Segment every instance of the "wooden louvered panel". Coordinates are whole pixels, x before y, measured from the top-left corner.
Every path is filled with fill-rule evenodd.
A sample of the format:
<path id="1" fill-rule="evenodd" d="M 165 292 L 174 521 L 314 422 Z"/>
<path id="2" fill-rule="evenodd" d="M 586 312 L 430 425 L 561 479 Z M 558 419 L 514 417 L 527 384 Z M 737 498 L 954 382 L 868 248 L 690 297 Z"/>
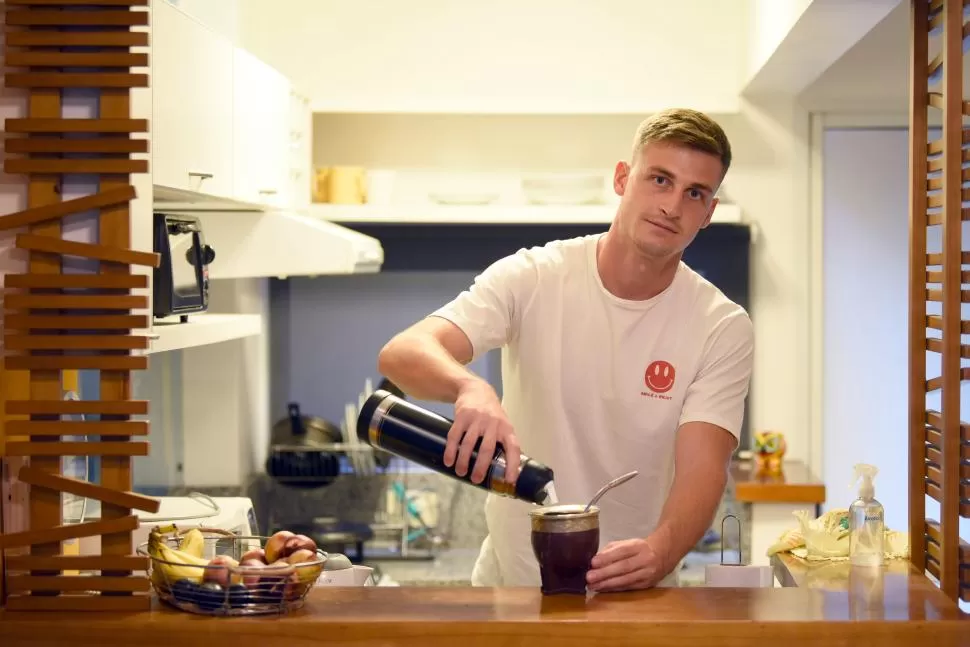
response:
<path id="1" fill-rule="evenodd" d="M 89 295 L 67 294 L 10 294 L 5 297 L 5 306 L 9 309 L 52 309 L 67 310 L 71 309 L 100 310 L 128 310 L 138 308 L 145 308 L 149 305 L 147 296 L 129 295 Z"/>
<path id="2" fill-rule="evenodd" d="M 149 47 L 149 38 L 147 32 L 107 31 L 46 31 L 8 31 L 5 36 L 7 46 L 22 47 L 100 47 L 104 48 L 125 47 Z"/>
<path id="3" fill-rule="evenodd" d="M 929 209 L 937 209 L 942 208 L 945 197 L 943 194 L 935 194 L 928 197 L 927 205 Z M 963 189 L 960 194 L 962 202 L 970 201 L 970 189 Z M 942 177 L 940 180 L 940 187 L 942 190 Z M 961 210 L 961 219 L 962 217 L 962 208 Z"/>
<path id="4" fill-rule="evenodd" d="M 77 118 L 22 118 L 18 119 L 6 119 L 5 124 L 6 132 L 11 133 L 95 133 L 101 134 L 118 133 L 146 133 L 148 129 L 148 121 L 144 119 L 116 118 L 101 118 L 97 119 Z"/>
<path id="5" fill-rule="evenodd" d="M 102 73 L 88 72 L 84 73 L 52 72 L 32 72 L 28 73 L 9 73 L 5 75 L 5 82 L 8 87 L 17 88 L 138 88 L 148 87 L 148 75 L 131 73 Z"/>
<path id="6" fill-rule="evenodd" d="M 924 460 L 934 465 L 939 466 L 943 464 L 943 454 L 938 446 L 925 445 L 923 453 Z M 970 465 L 962 463 L 959 467 L 958 473 L 960 478 L 965 479 L 970 479 Z M 921 474 L 923 469 L 921 466 Z"/>
<path id="7" fill-rule="evenodd" d="M 938 316 L 931 315 L 926 317 L 926 327 L 935 330 L 942 330 L 942 319 Z M 961 321 L 961 334 L 970 334 L 970 321 Z"/>
<path id="8" fill-rule="evenodd" d="M 117 26 L 148 26 L 149 13 L 145 11 L 131 11 L 115 10 L 71 12 L 22 9 L 6 11 L 6 24 L 20 26 Z M 89 1 L 89 5 L 98 3 Z"/>
<path id="9" fill-rule="evenodd" d="M 941 177 L 927 178 L 926 191 L 929 192 L 938 191 L 942 190 L 943 181 Z M 970 181 L 970 169 L 964 169 L 962 172 L 962 178 L 965 183 Z M 966 219 L 967 210 L 963 209 L 964 219 Z M 964 131 L 966 137 L 967 131 Z"/>
<path id="10" fill-rule="evenodd" d="M 6 413 L 16 415 L 31 415 L 35 414 L 46 415 L 118 415 L 127 416 L 148 414 L 148 402 L 143 400 L 108 401 L 100 400 L 69 400 L 63 399 L 46 401 L 34 400 L 8 400 L 5 404 Z"/>
<path id="11" fill-rule="evenodd" d="M 4 341 L 5 349 L 12 351 L 39 350 L 134 350 L 147 349 L 149 345 L 149 339 L 145 336 L 121 335 L 52 335 L 48 336 L 24 334 L 20 335 L 5 335 Z"/>
<path id="12" fill-rule="evenodd" d="M 927 339 L 925 345 L 925 350 L 941 354 L 945 352 L 944 345 L 942 340 L 933 338 L 934 339 Z M 966 358 L 970 358 L 970 345 L 960 345 L 958 348 L 959 356 Z"/>
<path id="13" fill-rule="evenodd" d="M 943 378 L 941 376 L 927 380 L 926 385 L 926 391 L 931 392 L 942 388 L 943 384 Z M 960 374 L 961 381 L 970 380 L 970 367 L 962 367 Z M 928 343 L 927 348 L 929 350 L 933 350 Z"/>
<path id="14" fill-rule="evenodd" d="M 927 173 L 937 173 L 941 171 L 943 167 L 943 161 L 942 157 L 932 159 L 928 160 L 927 167 Z M 964 162 L 970 162 L 970 150 L 965 150 L 960 153 L 961 160 Z"/>
<path id="15" fill-rule="evenodd" d="M 925 266 L 939 266 L 943 264 L 943 255 L 939 253 L 931 253 L 925 255 Z M 970 252 L 962 252 L 960 260 L 962 265 L 970 265 Z"/>
<path id="16" fill-rule="evenodd" d="M 970 301 L 970 291 L 963 287 L 970 282 L 970 253 L 964 250 L 962 223 L 970 219 L 970 210 L 963 205 L 970 200 L 970 169 L 962 168 L 970 159 L 970 133 L 963 123 L 970 110 L 963 88 L 963 43 L 970 30 L 964 23 L 964 0 L 915 1 L 911 3 L 910 184 L 910 206 L 909 435 L 910 485 L 909 489 L 911 561 L 938 579 L 941 589 L 954 601 L 966 594 L 963 583 L 964 564 L 970 567 L 970 550 L 958 535 L 961 515 L 970 517 L 970 466 L 970 426 L 960 419 L 960 392 L 963 381 L 970 380 L 970 371 L 962 362 L 970 356 L 970 345 L 962 343 L 961 335 L 970 333 L 970 324 L 962 320 L 961 305 Z M 939 501 L 941 524 L 933 525 L 926 521 L 926 496 Z M 930 253 L 927 247 L 927 227 L 940 226 L 941 250 Z M 929 118 L 942 117 L 942 137 L 929 142 Z M 931 377 L 926 374 L 927 352 L 939 359 L 940 373 Z M 939 411 L 927 411 L 927 392 L 940 396 Z M 929 60 L 931 31 L 941 42 L 938 55 Z M 938 304 L 941 313 L 927 316 L 927 303 Z"/>
<path id="17" fill-rule="evenodd" d="M 133 264 L 152 267 L 158 267 L 161 257 L 155 253 L 143 252 L 109 246 L 110 245 L 83 243 L 57 238 L 37 236 L 28 234 L 21 234 L 16 237 L 16 246 L 21 249 L 64 255 L 83 257 L 102 261 L 126 264 Z"/>
<path id="18" fill-rule="evenodd" d="M 22 441 L 7 441 L 6 446 L 7 456 L 50 457 L 79 456 L 112 456 L 119 457 L 148 456 L 149 443 L 145 442 L 106 441 L 102 442 L 44 442 Z"/>
<path id="19" fill-rule="evenodd" d="M 102 6 L 127 6 L 132 7 L 149 5 L 150 0 L 5 0 L 5 4 L 13 6 L 26 6 L 30 5 L 37 6 L 89 6 L 93 5 Z"/>
<path id="20" fill-rule="evenodd" d="M 146 297 L 129 294 L 129 290 L 148 287 L 147 276 L 132 276 L 130 265 L 158 267 L 158 255 L 131 249 L 130 205 L 135 196 L 131 174 L 148 173 L 147 161 L 131 157 L 148 152 L 148 139 L 132 139 L 132 133 L 148 133 L 149 120 L 131 118 L 130 89 L 148 86 L 150 56 L 128 49 L 149 46 L 148 32 L 131 30 L 148 24 L 152 13 L 129 9 L 148 6 L 147 0 L 11 0 L 4 15 L 5 87 L 27 89 L 26 114 L 3 122 L 6 135 L 4 167 L 9 179 L 26 185 L 27 208 L 18 213 L 0 215 L 0 230 L 28 228 L 16 237 L 16 247 L 27 252 L 28 270 L 5 281 L 4 350 L 0 383 L 17 380 L 16 399 L 6 401 L 5 415 L 19 416 L 0 429 L 0 456 L 5 480 L 19 469 L 20 485 L 30 488 L 24 506 L 27 511 L 25 528 L 8 528 L 0 544 L 28 546 L 29 553 L 4 564 L 0 553 L 0 605 L 5 599 L 4 582 L 8 584 L 7 608 L 29 610 L 148 610 L 150 603 L 144 560 L 132 555 L 132 531 L 138 526 L 132 508 L 157 511 L 157 501 L 131 493 L 131 457 L 148 455 L 149 443 L 135 439 L 148 435 L 148 421 L 131 421 L 130 416 L 147 414 L 147 402 L 131 400 L 130 371 L 147 369 L 148 357 L 130 354 L 147 346 L 147 338 L 128 334 L 133 328 L 148 328 L 148 317 L 124 312 L 149 305 Z M 61 523 L 61 495 L 66 492 L 101 500 L 101 522 L 64 527 Z M 99 371 L 99 401 L 62 400 L 61 378 L 82 369 Z M 59 474 L 63 455 L 100 456 L 101 485 L 65 478 Z M 96 244 L 64 240 L 60 223 L 65 215 L 97 212 Z M 96 118 L 66 117 L 60 98 L 72 88 L 89 88 L 97 98 Z M 98 193 L 62 202 L 60 189 L 65 174 L 95 174 Z M 100 536 L 101 555 L 72 558 L 60 554 L 62 540 L 80 536 Z M 62 275 L 64 256 L 96 260 L 97 275 Z M 63 572 L 93 566 L 101 570 L 99 577 L 75 577 Z M 62 415 L 99 415 L 99 421 L 59 420 Z M 97 436 L 98 442 L 59 442 L 69 436 Z M 27 441 L 4 438 L 8 434 Z"/>
<path id="21" fill-rule="evenodd" d="M 144 356 L 124 356 L 99 354 L 89 355 L 50 355 L 8 356 L 4 358 L 4 365 L 9 370 L 48 371 L 57 372 L 64 370 L 132 371 L 137 370 L 146 370 L 148 366 L 148 358 Z"/>
<path id="22" fill-rule="evenodd" d="M 143 436 L 148 434 L 147 421 L 98 421 L 46 420 L 12 420 L 7 423 L 8 434 L 12 436 L 54 436 L 75 435 L 79 436 L 102 435 L 127 436 Z"/>
<path id="23" fill-rule="evenodd" d="M 144 315 L 84 315 L 80 314 L 64 315 L 5 314 L 3 318 L 4 327 L 8 330 L 82 330 L 86 331 L 103 330 L 122 330 L 143 329 L 148 327 L 148 317 Z"/>
<path id="24" fill-rule="evenodd" d="M 942 283 L 943 279 L 943 273 L 938 271 L 927 271 L 926 276 L 926 283 Z M 970 271 L 961 271 L 961 283 L 965 284 L 970 283 Z"/>
<path id="25" fill-rule="evenodd" d="M 23 154 L 40 153 L 48 154 L 61 153 L 100 153 L 105 154 L 116 153 L 148 153 L 148 139 L 141 139 L 93 137 L 84 139 L 74 138 L 54 138 L 46 137 L 41 139 L 37 138 L 8 138 L 5 143 L 7 153 Z"/>
<path id="26" fill-rule="evenodd" d="M 131 275 L 75 274 L 42 275 L 20 274 L 8 274 L 3 277 L 4 287 L 11 289 L 95 289 L 106 289 L 110 290 L 148 288 L 148 276 L 143 274 Z"/>
<path id="27" fill-rule="evenodd" d="M 929 226 L 937 226 L 943 224 L 943 214 L 938 211 L 927 215 L 927 219 L 926 224 Z M 970 221 L 970 208 L 963 208 L 960 216 L 962 221 Z"/>
<path id="28" fill-rule="evenodd" d="M 925 297 L 928 302 L 935 302 L 939 303 L 944 301 L 944 291 L 939 289 L 930 289 L 925 291 Z M 970 303 L 970 290 L 961 290 L 956 293 L 956 298 L 957 302 Z M 957 281 L 959 284 L 959 275 L 957 275 Z"/>
<path id="29" fill-rule="evenodd" d="M 114 174 L 144 173 L 148 171 L 148 160 L 96 158 L 82 159 L 31 159 L 9 158 L 4 163 L 4 169 L 6 173 L 35 174 L 92 173 Z"/>
<path id="30" fill-rule="evenodd" d="M 43 223 L 107 206 L 126 203 L 134 199 L 136 195 L 134 187 L 130 185 L 109 191 L 103 191 L 92 195 L 31 208 L 12 214 L 0 216 L 0 231 L 10 229 L 18 229 L 25 226 Z M 11 120 L 7 120 L 8 126 Z"/>
<path id="31" fill-rule="evenodd" d="M 18 51 L 8 48 L 5 55 L 6 65 L 12 67 L 96 67 L 117 68 L 146 67 L 150 64 L 146 53 L 107 52 L 103 53 L 35 51 Z"/>
<path id="32" fill-rule="evenodd" d="M 111 569 L 146 570 L 149 564 L 149 557 L 140 555 L 120 556 L 86 555 L 64 555 L 49 557 L 36 557 L 28 555 L 16 555 L 8 557 L 6 561 L 9 569 L 13 571 L 48 570 L 55 571 L 74 570 L 97 571 Z"/>

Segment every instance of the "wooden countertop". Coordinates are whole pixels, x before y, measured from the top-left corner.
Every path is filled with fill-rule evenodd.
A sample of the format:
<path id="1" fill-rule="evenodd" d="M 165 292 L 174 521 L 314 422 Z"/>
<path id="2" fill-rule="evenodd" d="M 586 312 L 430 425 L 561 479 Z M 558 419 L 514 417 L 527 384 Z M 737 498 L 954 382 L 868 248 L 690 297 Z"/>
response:
<path id="1" fill-rule="evenodd" d="M 876 604 L 868 594 L 823 587 L 798 587 L 763 589 L 676 588 L 596 595 L 587 598 L 544 596 L 535 588 L 394 587 L 318 588 L 311 593 L 304 608 L 284 617 L 212 618 L 171 610 L 157 602 L 155 610 L 143 613 L 94 613 L 0 612 L 0 644 L 5 647 L 62 645 L 108 647 L 130 645 L 265 647 L 277 645 L 295 647 L 324 644 L 454 646 L 536 645 L 539 640 L 584 647 L 599 645 L 709 645 L 746 647 L 758 641 L 772 640 L 786 647 L 877 644 L 882 647 L 931 643 L 936 647 L 967 645 L 970 640 L 970 621 L 930 583 L 911 578 L 888 578 Z"/>
<path id="2" fill-rule="evenodd" d="M 824 503 L 826 496 L 824 483 L 812 473 L 804 463 L 794 460 L 783 460 L 781 473 L 776 474 L 757 471 L 754 461 L 745 460 L 732 462 L 730 473 L 735 485 L 735 496 L 738 501 L 745 503 L 794 503 L 817 504 Z"/>

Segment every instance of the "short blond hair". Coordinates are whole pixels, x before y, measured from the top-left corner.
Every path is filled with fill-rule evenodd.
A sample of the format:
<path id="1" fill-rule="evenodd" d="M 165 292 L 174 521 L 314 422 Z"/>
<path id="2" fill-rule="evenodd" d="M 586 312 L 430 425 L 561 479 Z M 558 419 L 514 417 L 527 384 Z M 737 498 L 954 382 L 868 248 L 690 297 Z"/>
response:
<path id="1" fill-rule="evenodd" d="M 659 112 L 642 121 L 638 127 L 634 138 L 633 151 L 634 161 L 644 146 L 651 142 L 662 141 L 677 142 L 697 150 L 715 155 L 721 160 L 724 174 L 728 172 L 732 159 L 731 147 L 727 136 L 719 124 L 707 115 L 695 110 L 683 108 L 674 108 Z"/>

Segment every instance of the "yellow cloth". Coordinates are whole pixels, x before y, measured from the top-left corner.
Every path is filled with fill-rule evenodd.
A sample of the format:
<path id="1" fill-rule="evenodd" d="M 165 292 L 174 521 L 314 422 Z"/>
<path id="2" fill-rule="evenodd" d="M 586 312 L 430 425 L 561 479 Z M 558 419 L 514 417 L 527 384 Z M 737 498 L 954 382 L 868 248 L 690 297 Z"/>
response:
<path id="1" fill-rule="evenodd" d="M 834 561 L 849 560 L 849 538 L 848 509 L 836 509 L 825 513 L 816 519 L 811 519 L 807 511 L 797 511 L 793 513 L 799 523 L 799 528 L 786 531 L 765 553 L 769 556 L 781 552 L 789 552 L 797 557 L 811 561 L 829 560 Z M 891 530 L 887 528 L 885 532 L 885 554 L 885 559 L 909 558 L 909 534 Z"/>

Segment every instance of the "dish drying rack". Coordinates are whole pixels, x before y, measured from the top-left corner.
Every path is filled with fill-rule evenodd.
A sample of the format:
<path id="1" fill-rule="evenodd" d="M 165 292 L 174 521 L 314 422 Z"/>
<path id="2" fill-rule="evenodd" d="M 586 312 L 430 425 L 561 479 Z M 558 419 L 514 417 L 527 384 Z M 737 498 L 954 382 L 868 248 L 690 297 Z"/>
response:
<path id="1" fill-rule="evenodd" d="M 409 476 L 415 466 L 408 461 L 374 448 L 357 438 L 356 427 L 358 414 L 364 403 L 374 391 L 372 380 L 366 379 L 363 391 L 359 393 L 356 402 L 346 403 L 340 427 L 343 442 L 325 442 L 313 441 L 300 445 L 273 444 L 269 452 L 329 455 L 335 458 L 337 474 L 325 483 L 315 476 L 291 477 L 281 480 L 283 484 L 298 486 L 326 486 L 333 480 L 347 476 L 368 477 L 387 475 L 389 481 L 381 496 L 382 502 L 373 521 L 369 524 L 378 542 L 389 541 L 392 545 L 387 554 L 381 552 L 380 559 L 397 560 L 429 560 L 434 558 L 445 539 L 424 519 L 427 513 L 409 492 Z M 338 455 L 345 458 L 349 474 L 339 464 Z M 377 452 L 390 456 L 389 460 L 377 461 Z M 434 500 L 432 514 L 437 517 L 440 505 Z M 419 548 L 415 545 L 423 538 L 427 548 Z"/>

